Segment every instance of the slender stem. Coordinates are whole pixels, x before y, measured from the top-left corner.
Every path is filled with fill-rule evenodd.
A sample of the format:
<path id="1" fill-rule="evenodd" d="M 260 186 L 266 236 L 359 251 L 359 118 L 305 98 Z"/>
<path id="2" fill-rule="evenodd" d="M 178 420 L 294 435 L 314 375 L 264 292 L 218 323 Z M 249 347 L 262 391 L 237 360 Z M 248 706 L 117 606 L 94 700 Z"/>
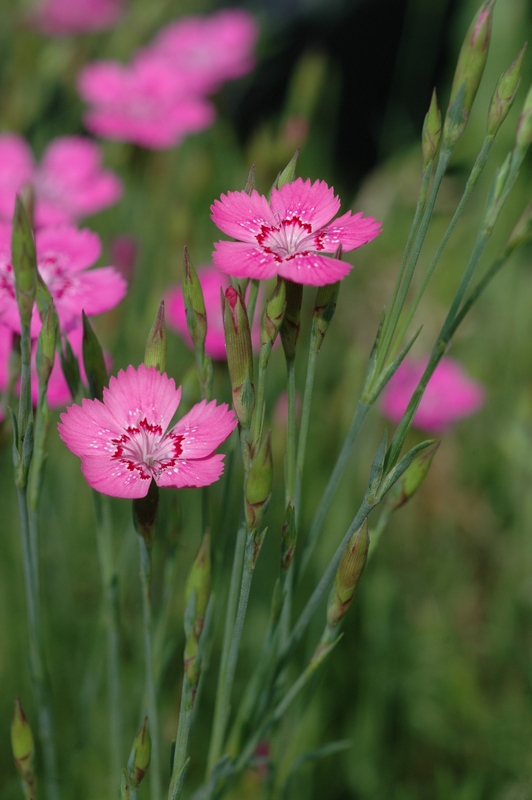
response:
<path id="1" fill-rule="evenodd" d="M 143 628 L 145 660 L 146 697 L 151 740 L 150 780 L 151 800 L 161 800 L 160 763 L 160 743 L 155 680 L 153 662 L 152 637 L 152 622 L 150 589 L 151 585 L 151 554 L 143 536 L 138 536 L 140 555 L 140 573 L 142 589 L 143 619 Z"/>
<path id="2" fill-rule="evenodd" d="M 294 497 L 294 504 L 296 516 L 296 525 L 299 525 L 300 512 L 302 479 L 306 452 L 306 445 L 309 425 L 312 395 L 317 362 L 318 348 L 318 339 L 312 336 L 309 353 L 306 380 L 302 404 L 300 427 L 297 451 L 296 466 L 296 477 Z"/>
<path id="3" fill-rule="evenodd" d="M 259 279 L 252 279 L 249 291 L 249 295 L 247 303 L 247 310 L 249 325 L 251 330 L 253 322 L 258 295 L 259 287 Z"/>
<path id="4" fill-rule="evenodd" d="M 340 480 L 347 466 L 352 448 L 369 410 L 370 406 L 359 400 L 355 413 L 343 445 L 311 524 L 309 532 L 302 555 L 298 576 L 299 580 L 308 565 L 314 547 L 316 543 Z"/>
<path id="5" fill-rule="evenodd" d="M 116 785 L 116 777 L 120 772 L 122 757 L 122 725 L 120 695 L 119 651 L 118 618 L 117 578 L 114 564 L 111 523 L 108 499 L 96 492 L 92 492 L 96 516 L 96 537 L 102 587 L 102 596 L 103 616 L 106 639 L 107 685 L 108 718 L 110 742 L 110 760 L 109 767 L 112 786 Z"/>
<path id="6" fill-rule="evenodd" d="M 494 136 L 487 136 L 484 141 L 482 147 L 467 181 L 464 191 L 458 205 L 426 272 L 415 298 L 397 335 L 395 344 L 389 357 L 394 358 L 402 342 L 428 284 L 437 265 L 467 201 L 488 159 L 494 139 Z"/>
<path id="7" fill-rule="evenodd" d="M 397 291 L 394 295 L 394 302 L 388 312 L 377 359 L 376 377 L 380 374 L 388 355 L 390 348 L 412 279 L 426 235 L 429 224 L 434 208 L 438 192 L 452 154 L 452 149 L 447 147 L 441 150 L 433 182 L 428 200 L 405 266 L 403 275 Z"/>
<path id="8" fill-rule="evenodd" d="M 295 358 L 286 358 L 287 372 L 287 389 L 288 405 L 287 438 L 286 475 L 285 484 L 286 502 L 293 502 L 294 498 L 296 481 L 296 455 L 297 443 L 296 420 L 296 404 L 295 397 L 296 393 L 295 378 Z"/>
<path id="9" fill-rule="evenodd" d="M 171 781 L 168 794 L 168 800 L 178 800 L 181 796 L 188 765 L 187 752 L 189 736 L 194 709 L 195 689 L 192 685 L 185 674 L 183 680 L 180 711 L 179 715 L 177 735 L 173 761 Z"/>
<path id="10" fill-rule="evenodd" d="M 233 628 L 237 611 L 240 584 L 241 582 L 246 541 L 246 524 L 242 521 L 238 531 L 235 546 L 232 571 L 226 612 L 224 634 L 220 668 L 218 678 L 213 724 L 207 766 L 208 775 L 221 755 L 225 730 L 225 723 L 228 713 L 226 709 L 230 701 L 226 690 L 227 674 Z"/>
<path id="11" fill-rule="evenodd" d="M 39 736 L 42 748 L 43 756 L 45 794 L 47 800 L 59 800 L 59 790 L 57 764 L 53 732 L 53 719 L 49 689 L 47 682 L 43 656 L 38 599 L 33 582 L 34 563 L 31 549 L 29 521 L 26 488 L 17 488 L 21 534 L 29 642 L 29 658 L 31 682 L 37 711 Z"/>

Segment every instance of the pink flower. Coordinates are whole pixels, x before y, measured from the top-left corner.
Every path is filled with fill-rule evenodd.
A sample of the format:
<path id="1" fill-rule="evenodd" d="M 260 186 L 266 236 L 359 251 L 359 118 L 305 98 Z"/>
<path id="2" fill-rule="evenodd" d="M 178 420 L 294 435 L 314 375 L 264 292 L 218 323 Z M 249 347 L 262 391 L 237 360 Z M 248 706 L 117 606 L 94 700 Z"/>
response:
<path id="1" fill-rule="evenodd" d="M 146 496 L 152 478 L 159 487 L 197 487 L 209 485 L 218 479 L 223 471 L 223 455 L 213 452 L 227 438 L 236 426 L 236 419 L 226 405 L 203 401 L 196 405 L 169 430 L 167 430 L 180 402 L 181 388 L 176 388 L 174 380 L 154 369 L 141 364 L 137 369 L 131 366 L 111 379 L 103 394 L 103 402 L 84 399 L 81 406 L 73 405 L 62 415 L 58 427 L 60 436 L 70 450 L 81 458 L 81 469 L 90 486 L 102 493 L 117 497 L 138 498 Z"/>
<path id="2" fill-rule="evenodd" d="M 481 385 L 467 376 L 460 364 L 451 358 L 445 356 L 438 365 L 429 381 L 425 392 L 413 420 L 415 426 L 427 432 L 438 434 L 444 432 L 455 422 L 478 411 L 484 403 L 485 393 Z M 424 371 L 428 361 L 404 361 L 384 389 L 381 399 L 382 414 L 395 423 L 399 422 Z"/>
<path id="3" fill-rule="evenodd" d="M 40 165 L 36 165 L 31 150 L 23 138 L 15 134 L 0 134 L 0 216 L 11 221 L 13 214 L 16 194 L 28 183 L 32 184 L 36 197 L 35 222 L 37 227 L 76 221 L 83 217 L 93 214 L 115 203 L 122 195 L 122 185 L 116 174 L 101 169 L 101 154 L 97 144 L 83 137 L 74 136 L 58 138 L 52 141 L 45 151 Z"/>
<path id="4" fill-rule="evenodd" d="M 78 89 L 82 98 L 92 106 L 85 116 L 85 125 L 95 134 L 109 138 L 132 142 L 149 148 L 162 149 L 176 146 L 190 133 L 205 129 L 212 124 L 215 114 L 213 106 L 202 98 L 193 95 L 184 77 L 156 58 L 141 54 L 128 66 L 111 61 L 100 61 L 87 65 L 78 76 Z"/>
<path id="5" fill-rule="evenodd" d="M 190 88 L 196 91 L 208 93 L 216 90 L 224 81 L 242 76 L 250 72 L 255 63 L 252 53 L 258 37 L 258 26 L 253 16 L 242 9 L 226 9 L 208 16 L 191 16 L 174 21 L 162 29 L 148 50 L 184 76 Z"/>
<path id="6" fill-rule="evenodd" d="M 123 0 L 44 0 L 38 8 L 33 18 L 35 25 L 45 34 L 55 36 L 82 33 L 110 28 L 122 16 L 124 9 Z"/>
<path id="7" fill-rule="evenodd" d="M 202 287 L 207 319 L 207 331 L 205 345 L 206 355 L 215 360 L 227 360 L 221 301 L 221 290 L 225 290 L 230 284 L 229 280 L 222 275 L 219 270 L 211 266 L 198 267 L 197 273 Z M 181 286 L 176 286 L 167 293 L 165 300 L 165 306 L 168 325 L 176 331 L 193 350 L 193 344 L 188 331 L 183 294 Z M 252 342 L 254 349 L 258 350 L 260 346 L 260 316 L 256 310 L 252 332 Z"/>
<path id="8" fill-rule="evenodd" d="M 112 309 L 125 295 L 126 283 L 113 267 L 105 267 L 87 270 L 100 256 L 101 248 L 99 237 L 94 233 L 86 229 L 79 230 L 69 225 L 38 230 L 35 238 L 38 269 L 54 300 L 62 329 L 68 332 L 79 325 L 82 309 L 89 317 Z M 0 322 L 15 331 L 20 333 L 20 324 L 18 308 L 16 301 L 13 269 L 11 263 L 11 226 L 5 223 L 0 226 Z M 31 337 L 37 336 L 41 326 L 37 309 L 35 306 L 31 326 Z"/>
<path id="9" fill-rule="evenodd" d="M 297 283 L 320 286 L 338 281 L 350 272 L 353 265 L 323 254 L 335 253 L 340 244 L 345 252 L 355 249 L 375 238 L 380 231 L 380 224 L 370 217 L 363 217 L 362 213 L 353 214 L 349 211 L 329 225 L 340 206 L 340 201 L 323 181 L 312 182 L 299 178 L 279 189 L 272 189 L 270 202 L 254 189 L 250 197 L 245 191 L 229 192 L 211 206 L 213 222 L 226 234 L 240 240 L 236 242 L 223 241 L 215 243 L 214 264 L 224 272 L 240 278 L 266 279 L 278 275 Z"/>

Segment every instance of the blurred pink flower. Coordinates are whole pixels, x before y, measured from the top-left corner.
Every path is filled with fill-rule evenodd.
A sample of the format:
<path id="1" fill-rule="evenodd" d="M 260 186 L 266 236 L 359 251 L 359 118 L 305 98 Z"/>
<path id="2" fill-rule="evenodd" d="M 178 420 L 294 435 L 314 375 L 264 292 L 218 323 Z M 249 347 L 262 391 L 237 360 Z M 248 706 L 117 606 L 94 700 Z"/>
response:
<path id="1" fill-rule="evenodd" d="M 117 270 L 129 284 L 133 277 L 137 255 L 138 246 L 135 238 L 127 235 L 118 235 L 110 243 L 109 247 L 111 260 Z"/>
<path id="2" fill-rule="evenodd" d="M 181 488 L 206 486 L 217 480 L 223 472 L 223 455 L 213 452 L 227 438 L 236 426 L 236 419 L 226 405 L 203 401 L 197 404 L 168 431 L 168 427 L 180 402 L 181 391 L 167 375 L 141 364 L 137 369 L 131 366 L 110 379 L 109 387 L 104 389 L 103 401 L 83 399 L 81 406 L 71 405 L 62 416 L 58 427 L 60 436 L 70 450 L 81 459 L 81 468 L 89 485 L 100 492 L 117 497 L 136 498 L 145 497 L 153 478 L 159 487 Z"/>
<path id="3" fill-rule="evenodd" d="M 451 358 L 445 357 L 440 361 L 428 383 L 427 387 L 413 420 L 413 425 L 422 430 L 436 434 L 444 433 L 454 422 L 478 411 L 484 403 L 485 393 L 481 385 L 467 376 L 460 364 Z M 385 417 L 398 424 L 425 369 L 428 361 L 415 361 L 405 360 L 385 388 L 381 397 L 381 410 Z"/>
<path id="4" fill-rule="evenodd" d="M 206 355 L 215 360 L 227 360 L 221 303 L 221 290 L 227 289 L 230 284 L 229 279 L 213 266 L 204 266 L 198 268 L 197 272 L 202 288 L 207 318 L 207 331 L 205 345 Z M 188 331 L 182 287 L 179 285 L 169 290 L 165 299 L 166 316 L 168 325 L 178 333 L 192 350 L 193 344 Z M 260 315 L 257 308 L 252 329 L 252 343 L 255 350 L 260 349 Z"/>
<path id="5" fill-rule="evenodd" d="M 344 251 L 353 250 L 372 240 L 380 233 L 380 223 L 359 213 L 354 215 L 349 211 L 328 225 L 339 209 L 341 203 L 324 181 L 311 182 L 298 179 L 272 191 L 270 201 L 255 190 L 249 195 L 246 191 L 229 192 L 211 206 L 213 222 L 226 234 L 240 240 L 235 242 L 222 241 L 215 243 L 214 264 L 225 273 L 241 278 L 267 279 L 277 275 L 297 283 L 318 286 L 336 282 L 349 273 L 353 265 L 333 257 L 321 255 L 335 252 L 341 244 Z"/>
<path id="6" fill-rule="evenodd" d="M 124 10 L 124 0 L 43 0 L 33 14 L 32 21 L 45 34 L 55 36 L 74 34 L 106 29 L 114 25 L 123 14 Z"/>
<path id="7" fill-rule="evenodd" d="M 103 267 L 91 270 L 87 269 L 100 257 L 101 245 L 97 234 L 86 229 L 79 230 L 70 226 L 38 229 L 35 239 L 38 269 L 54 300 L 62 329 L 68 332 L 79 325 L 82 309 L 89 317 L 112 309 L 126 294 L 126 283 L 113 267 Z M 15 331 L 20 333 L 20 319 L 16 300 L 13 270 L 11 263 L 11 225 L 4 223 L 0 225 L 0 322 Z M 34 307 L 31 329 L 31 337 L 37 336 L 41 326 L 37 308 Z"/>
<path id="8" fill-rule="evenodd" d="M 158 59 L 142 53 L 129 66 L 112 61 L 98 61 L 87 65 L 78 76 L 78 89 L 83 99 L 91 106 L 85 115 L 85 124 L 90 131 L 103 137 L 132 142 L 148 148 L 163 149 L 176 146 L 189 134 L 206 128 L 212 124 L 215 114 L 213 106 L 206 100 L 193 94 L 184 77 Z"/>
<path id="9" fill-rule="evenodd" d="M 36 195 L 35 222 L 37 228 L 46 225 L 74 222 L 85 216 L 93 214 L 115 203 L 122 194 L 122 184 L 115 174 L 101 169 L 101 154 L 98 145 L 86 138 L 77 136 L 61 137 L 52 141 L 45 151 L 40 164 L 36 166 L 31 150 L 23 138 L 14 133 L 0 134 L 0 217 L 12 221 L 16 194 L 26 184 L 31 183 Z"/>
<path id="10" fill-rule="evenodd" d="M 214 91 L 226 80 L 236 78 L 246 74 L 254 67 L 255 61 L 252 53 L 258 37 L 258 26 L 256 20 L 250 13 L 240 9 L 226 9 L 207 16 L 191 16 L 173 21 L 161 30 L 147 51 L 162 60 L 185 77 L 190 90 L 207 93 Z"/>

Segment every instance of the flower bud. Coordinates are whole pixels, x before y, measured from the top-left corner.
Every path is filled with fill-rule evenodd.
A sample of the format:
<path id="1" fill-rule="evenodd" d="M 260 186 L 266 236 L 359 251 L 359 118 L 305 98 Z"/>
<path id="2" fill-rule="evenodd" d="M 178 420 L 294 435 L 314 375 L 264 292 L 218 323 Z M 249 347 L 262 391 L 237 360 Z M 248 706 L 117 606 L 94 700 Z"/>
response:
<path id="1" fill-rule="evenodd" d="M 36 362 L 38 381 L 44 391 L 47 387 L 49 378 L 53 368 L 58 332 L 58 318 L 53 303 L 48 308 L 42 322 L 42 326 L 38 336 Z"/>
<path id="2" fill-rule="evenodd" d="M 246 520 L 249 531 L 255 531 L 261 523 L 270 500 L 273 481 L 273 465 L 271 445 L 271 430 L 263 439 L 253 458 L 246 483 L 245 492 L 245 508 Z"/>
<path id="3" fill-rule="evenodd" d="M 188 251 L 185 247 L 184 256 L 183 297 L 186 314 L 187 325 L 194 347 L 203 350 L 207 331 L 207 318 L 202 288 L 196 272 L 188 257 Z"/>
<path id="4" fill-rule="evenodd" d="M 92 398 L 102 401 L 103 397 L 103 389 L 108 383 L 108 375 L 102 348 L 94 331 L 86 315 L 82 311 L 82 324 L 83 328 L 82 347 L 83 361 L 89 387 L 90 394 Z"/>
<path id="5" fill-rule="evenodd" d="M 311 338 L 316 354 L 320 350 L 323 340 L 335 311 L 340 286 L 340 282 L 325 285 L 318 288 L 316 296 L 313 314 L 312 331 Z M 339 258 L 342 252 L 337 252 L 335 257 Z"/>
<path id="6" fill-rule="evenodd" d="M 281 571 L 287 573 L 293 558 L 297 539 L 297 531 L 294 507 L 292 503 L 289 503 L 286 510 L 284 521 L 281 532 Z"/>
<path id="7" fill-rule="evenodd" d="M 441 133 L 442 124 L 441 123 L 441 112 L 438 106 L 437 101 L 436 90 L 434 89 L 432 94 L 430 106 L 425 118 L 422 131 L 422 145 L 423 167 L 425 170 L 434 159 L 438 149 Z"/>
<path id="8" fill-rule="evenodd" d="M 155 320 L 150 330 L 146 344 L 144 362 L 147 367 L 153 366 L 161 373 L 165 372 L 166 366 L 167 337 L 166 332 L 164 312 L 164 301 L 161 301 Z"/>
<path id="9" fill-rule="evenodd" d="M 279 189 L 286 184 L 294 181 L 297 162 L 299 154 L 299 147 L 297 149 L 287 165 L 278 175 L 274 185 L 276 189 Z"/>
<path id="10" fill-rule="evenodd" d="M 394 499 L 392 506 L 393 511 L 405 504 L 417 492 L 428 473 L 434 457 L 442 441 L 437 441 L 417 455 L 413 460 L 402 476 L 393 495 Z"/>
<path id="11" fill-rule="evenodd" d="M 251 424 L 255 398 L 255 393 L 253 379 L 253 362 L 251 338 L 248 318 L 242 295 L 233 287 L 229 287 L 222 296 L 223 319 L 226 345 L 228 366 L 232 389 L 233 407 L 236 415 L 243 429 L 248 430 Z"/>
<path id="12" fill-rule="evenodd" d="M 136 790 L 142 781 L 149 767 L 151 754 L 151 739 L 148 728 L 148 719 L 146 716 L 134 740 L 128 762 L 127 769 L 127 776 L 129 783 L 129 787 Z"/>
<path id="13" fill-rule="evenodd" d="M 250 196 L 255 187 L 255 164 L 253 163 L 250 168 L 246 182 L 244 187 L 244 191 Z"/>
<path id="14" fill-rule="evenodd" d="M 73 352 L 69 341 L 66 335 L 62 336 L 62 346 L 60 349 L 60 357 L 62 370 L 70 392 L 73 398 L 78 394 L 81 383 L 79 367 L 78 361 Z"/>
<path id="15" fill-rule="evenodd" d="M 286 283 L 283 278 L 279 278 L 276 286 L 271 296 L 267 301 L 265 307 L 261 325 L 261 347 L 267 347 L 271 348 L 279 332 L 284 316 L 286 308 Z"/>
<path id="16" fill-rule="evenodd" d="M 516 148 L 519 150 L 526 150 L 532 142 L 532 86 L 528 91 L 518 123 L 516 138 Z"/>
<path id="17" fill-rule="evenodd" d="M 35 750 L 32 732 L 21 705 L 19 698 L 15 698 L 14 713 L 11 725 L 11 738 L 12 750 L 16 766 L 22 779 L 26 796 L 31 797 L 35 795 L 35 791 L 36 779 L 34 769 L 34 756 Z"/>
<path id="18" fill-rule="evenodd" d="M 286 309 L 280 329 L 281 340 L 287 361 L 292 361 L 295 357 L 296 347 L 300 329 L 300 314 L 302 301 L 303 285 L 294 283 L 289 280 L 285 280 L 286 286 Z"/>
<path id="19" fill-rule="evenodd" d="M 351 537 L 341 559 L 337 572 L 334 585 L 330 594 L 327 611 L 327 623 L 330 628 L 335 627 L 345 615 L 352 601 L 355 590 L 366 564 L 369 546 L 369 527 L 367 517 L 361 526 Z"/>
<path id="20" fill-rule="evenodd" d="M 444 125 L 444 141 L 450 146 L 454 146 L 462 134 L 467 124 L 469 114 L 475 98 L 485 66 L 491 34 L 494 0 L 485 0 L 473 21 L 467 33 L 459 55 L 450 95 L 449 106 Z"/>
<path id="21" fill-rule="evenodd" d="M 120 796 L 121 800 L 130 800 L 130 790 L 128 778 L 126 770 L 122 768 L 121 772 L 120 791 Z"/>
<path id="22" fill-rule="evenodd" d="M 518 55 L 508 70 L 500 76 L 491 101 L 488 113 L 487 131 L 489 135 L 494 136 L 497 132 L 507 116 L 513 103 L 521 78 L 521 66 L 526 48 L 526 42 L 521 49 Z"/>
<path id="23" fill-rule="evenodd" d="M 32 231 L 22 200 L 17 195 L 13 220 L 12 241 L 12 265 L 14 274 L 16 295 L 22 326 L 30 325 L 36 292 L 37 270 L 36 251 Z"/>
<path id="24" fill-rule="evenodd" d="M 210 595 L 211 583 L 210 533 L 207 527 L 187 580 L 185 592 L 186 603 L 185 628 L 187 635 L 192 630 L 198 639 L 202 632 L 208 603 Z M 187 617 L 190 609 L 190 619 Z M 193 594 L 195 597 L 191 600 Z"/>

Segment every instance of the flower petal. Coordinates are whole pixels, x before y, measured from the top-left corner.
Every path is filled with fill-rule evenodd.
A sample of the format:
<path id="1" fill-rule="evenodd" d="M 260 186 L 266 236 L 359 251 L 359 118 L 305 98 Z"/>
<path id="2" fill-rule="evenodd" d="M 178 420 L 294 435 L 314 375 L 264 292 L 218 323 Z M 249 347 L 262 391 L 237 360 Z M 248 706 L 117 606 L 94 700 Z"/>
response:
<path id="1" fill-rule="evenodd" d="M 74 454 L 81 457 L 90 452 L 105 460 L 110 460 L 109 453 L 114 451 L 117 447 L 109 445 L 111 439 L 123 435 L 123 429 L 102 402 L 98 400 L 83 399 L 81 406 L 73 405 L 60 415 L 60 421 L 58 427 L 60 437 Z"/>
<path id="2" fill-rule="evenodd" d="M 45 228 L 36 232 L 36 241 L 37 257 L 40 268 L 43 272 L 43 276 L 46 281 L 46 262 L 51 259 L 57 260 L 62 264 L 66 264 L 69 272 L 84 270 L 95 263 L 101 254 L 101 242 L 97 234 L 87 229 L 78 229 L 72 226 L 66 226 Z"/>
<path id="3" fill-rule="evenodd" d="M 223 460 L 224 456 L 221 454 L 216 454 L 203 459 L 179 460 L 175 466 L 161 471 L 156 478 L 156 482 L 158 486 L 163 487 L 184 488 L 189 487 L 200 487 L 209 485 L 219 479 L 223 472 Z"/>
<path id="4" fill-rule="evenodd" d="M 216 200 L 211 207 L 211 217 L 215 224 L 226 234 L 244 242 L 255 243 L 257 235 L 261 233 L 262 226 L 272 227 L 278 224 L 266 198 L 254 189 L 250 196 L 246 191 L 222 193 L 220 200 Z"/>
<path id="5" fill-rule="evenodd" d="M 277 224 L 283 219 L 290 219 L 296 216 L 304 224 L 310 224 L 314 232 L 332 219 L 340 207 L 340 201 L 332 189 L 323 181 L 318 180 L 313 183 L 309 179 L 305 180 L 299 178 L 294 181 L 286 184 L 278 190 L 274 188 L 271 194 L 270 206 Z"/>
<path id="6" fill-rule="evenodd" d="M 211 455 L 216 448 L 228 437 L 237 425 L 233 412 L 229 410 L 226 404 L 217 405 L 215 401 L 208 402 L 204 400 L 197 404 L 185 415 L 179 420 L 172 430 L 183 438 L 181 443 L 182 451 L 180 458 L 187 459 L 200 459 Z"/>
<path id="7" fill-rule="evenodd" d="M 296 283 L 306 285 L 321 286 L 341 280 L 350 272 L 353 266 L 347 262 L 313 253 L 301 253 L 282 261 L 278 266 L 277 272 L 280 276 Z"/>
<path id="8" fill-rule="evenodd" d="M 381 233 L 381 223 L 370 217 L 364 217 L 361 211 L 354 215 L 349 211 L 342 216 L 337 218 L 332 225 L 322 228 L 316 236 L 308 238 L 310 249 L 316 249 L 310 245 L 313 237 L 320 243 L 318 249 L 327 252 L 335 252 L 340 244 L 344 251 L 349 251 L 357 248 L 369 242 Z"/>
<path id="9" fill-rule="evenodd" d="M 135 499 L 143 497 L 147 494 L 153 475 L 140 465 L 131 469 L 120 461 L 113 461 L 108 458 L 103 458 L 99 456 L 85 455 L 82 459 L 81 468 L 84 476 L 91 487 L 100 492 L 110 496 Z"/>
<path id="10" fill-rule="evenodd" d="M 79 324 L 82 309 L 88 317 L 103 313 L 113 308 L 123 299 L 127 290 L 127 284 L 123 277 L 112 267 L 105 267 L 75 274 L 67 287 L 58 298 L 54 297 L 61 324 L 67 330 L 71 330 Z"/>
<path id="11" fill-rule="evenodd" d="M 221 241 L 215 243 L 215 251 L 213 255 L 213 263 L 224 273 L 240 278 L 268 279 L 278 274 L 279 262 L 274 256 L 257 247 L 247 243 Z"/>
<path id="12" fill-rule="evenodd" d="M 160 425 L 162 432 L 166 430 L 179 404 L 181 395 L 181 388 L 176 388 L 174 380 L 166 375 L 161 373 L 153 367 L 147 367 L 143 363 L 137 368 L 131 365 L 125 371 L 121 370 L 116 377 L 110 379 L 109 387 L 104 389 L 103 394 L 104 403 L 116 421 L 121 431 L 145 418 L 152 425 Z"/>

